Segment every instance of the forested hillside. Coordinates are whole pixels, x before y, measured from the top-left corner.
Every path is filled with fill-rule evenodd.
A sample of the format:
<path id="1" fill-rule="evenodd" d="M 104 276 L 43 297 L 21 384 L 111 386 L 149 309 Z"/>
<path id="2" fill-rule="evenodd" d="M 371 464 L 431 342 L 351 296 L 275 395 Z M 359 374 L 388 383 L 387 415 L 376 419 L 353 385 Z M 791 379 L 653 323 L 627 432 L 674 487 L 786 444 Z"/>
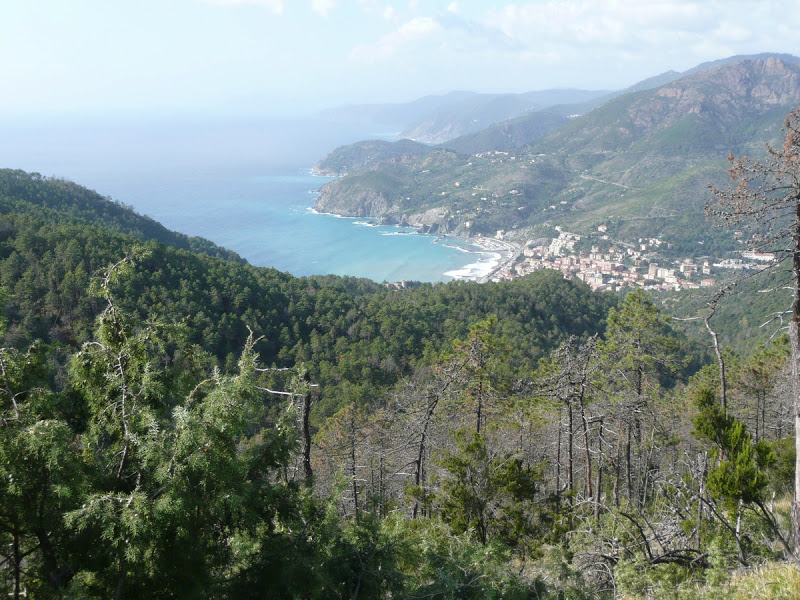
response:
<path id="1" fill-rule="evenodd" d="M 641 290 L 619 299 L 548 271 L 504 284 L 448 283 L 394 291 L 365 280 L 335 277 L 300 278 L 244 264 L 206 241 L 188 241 L 74 184 L 11 171 L 0 193 L 0 291 L 5 319 L 0 354 L 0 586 L 10 598 L 508 598 L 715 597 L 734 569 L 785 557 L 791 548 L 786 533 L 794 461 L 786 340 L 781 337 L 747 357 L 726 353 L 727 402 L 721 407 L 719 370 L 704 344 L 684 337 Z M 776 566 L 770 576 L 791 584 L 793 574 Z"/>
<path id="2" fill-rule="evenodd" d="M 218 246 L 203 238 L 189 236 L 171 231 L 151 218 L 137 214 L 127 207 L 102 196 L 93 191 L 69 181 L 61 179 L 44 177 L 37 173 L 28 173 L 20 170 L 0 169 L 0 195 L 3 199 L 0 209 L 3 215 L 17 213 L 52 222 L 101 226 L 104 230 L 128 234 L 142 240 L 155 240 L 179 249 L 185 249 L 242 263 L 246 262 L 234 252 Z"/>
<path id="3" fill-rule="evenodd" d="M 213 354 L 221 365 L 233 365 L 247 338 L 248 327 L 264 336 L 257 349 L 263 362 L 285 366 L 307 361 L 314 376 L 326 384 L 345 380 L 360 387 L 390 384 L 468 332 L 470 325 L 493 313 L 504 318 L 503 333 L 517 350 L 516 361 L 530 365 L 568 335 L 588 336 L 601 328 L 602 319 L 613 298 L 593 295 L 585 285 L 567 282 L 553 274 L 508 285 L 485 287 L 468 281 L 447 286 L 424 285 L 410 290 L 390 291 L 370 281 L 335 277 L 295 278 L 271 269 L 257 268 L 162 244 L 126 222 L 142 218 L 98 197 L 81 209 L 87 191 L 79 186 L 43 179 L 38 182 L 38 193 L 50 197 L 52 190 L 70 186 L 76 194 L 59 196 L 67 204 L 60 210 L 49 209 L 46 203 L 33 204 L 8 194 L 3 199 L 4 227 L 0 258 L 0 284 L 6 296 L 5 310 L 10 322 L 4 339 L 19 347 L 38 339 L 63 342 L 74 347 L 87 340 L 104 304 L 86 294 L 93 276 L 141 245 L 147 250 L 137 261 L 137 268 L 121 283 L 117 301 L 124 310 L 144 319 L 153 314 L 188 325 L 191 340 Z M 109 205 L 125 216 L 105 227 L 101 211 Z M 62 216 L 71 212 L 80 214 L 90 225 Z M 336 397 L 335 385 L 326 396 Z"/>

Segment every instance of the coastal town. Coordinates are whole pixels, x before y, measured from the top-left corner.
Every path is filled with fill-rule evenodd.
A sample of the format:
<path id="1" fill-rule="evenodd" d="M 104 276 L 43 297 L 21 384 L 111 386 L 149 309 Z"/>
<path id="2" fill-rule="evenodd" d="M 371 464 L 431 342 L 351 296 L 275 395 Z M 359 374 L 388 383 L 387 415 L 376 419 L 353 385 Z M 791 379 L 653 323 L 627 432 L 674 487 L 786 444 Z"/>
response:
<path id="1" fill-rule="evenodd" d="M 637 287 L 655 291 L 680 291 L 714 286 L 720 274 L 727 270 L 757 269 L 774 261 L 776 255 L 766 252 L 742 252 L 739 258 L 728 258 L 715 262 L 709 257 L 668 261 L 659 256 L 659 250 L 668 243 L 658 238 L 640 238 L 636 244 L 608 240 L 606 225 L 598 226 L 597 239 L 606 242 L 607 249 L 603 251 L 593 244 L 589 252 L 576 250 L 576 246 L 585 236 L 565 231 L 556 225 L 557 237 L 540 243 L 528 242 L 523 248 L 503 240 L 503 232 L 499 231 L 492 243 L 484 243 L 483 246 L 501 254 L 496 267 L 479 281 L 508 281 L 539 270 L 550 269 L 562 272 L 567 279 L 577 279 L 585 282 L 594 290 L 613 290 Z"/>

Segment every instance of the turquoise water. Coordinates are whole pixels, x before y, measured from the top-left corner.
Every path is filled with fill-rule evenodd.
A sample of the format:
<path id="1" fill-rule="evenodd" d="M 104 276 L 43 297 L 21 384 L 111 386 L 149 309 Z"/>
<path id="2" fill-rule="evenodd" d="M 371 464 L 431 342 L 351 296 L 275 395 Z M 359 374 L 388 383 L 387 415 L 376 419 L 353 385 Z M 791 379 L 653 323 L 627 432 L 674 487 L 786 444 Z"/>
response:
<path id="1" fill-rule="evenodd" d="M 368 137 L 369 133 L 339 124 L 299 121 L 290 122 L 260 121 L 256 123 L 146 123 L 106 124 L 82 123 L 45 127 L 0 125 L 0 165 L 68 178 L 124 203 L 177 231 L 207 238 L 240 254 L 253 265 L 273 267 L 297 275 L 327 274 L 350 275 L 381 281 L 408 279 L 433 282 L 450 280 L 452 273 L 477 262 L 482 255 L 469 254 L 443 244 L 465 246 L 461 241 L 417 234 L 408 229 L 372 226 L 362 219 L 346 219 L 311 211 L 318 187 L 330 179 L 310 175 L 310 166 L 335 146 Z"/>
<path id="2" fill-rule="evenodd" d="M 173 173 L 166 179 L 148 179 L 131 186 L 124 200 L 173 229 L 205 237 L 240 254 L 254 265 L 273 267 L 299 276 L 317 274 L 352 275 L 382 281 L 409 279 L 424 281 L 445 281 L 452 278 L 444 274 L 476 261 L 476 256 L 442 245 L 456 240 L 416 234 L 413 230 L 393 227 L 373 226 L 363 219 L 350 219 L 315 213 L 312 208 L 317 188 L 330 178 L 314 177 L 306 168 L 284 171 L 243 173 L 229 170 L 219 174 L 198 173 L 190 174 Z"/>

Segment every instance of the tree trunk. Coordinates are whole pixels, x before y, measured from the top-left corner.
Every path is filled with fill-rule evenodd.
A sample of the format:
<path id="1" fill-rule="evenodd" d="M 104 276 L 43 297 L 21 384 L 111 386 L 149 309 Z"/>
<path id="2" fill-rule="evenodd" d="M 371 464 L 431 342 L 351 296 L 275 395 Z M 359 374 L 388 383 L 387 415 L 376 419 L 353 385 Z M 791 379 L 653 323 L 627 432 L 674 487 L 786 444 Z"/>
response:
<path id="1" fill-rule="evenodd" d="M 14 581 L 13 583 L 14 587 L 13 594 L 10 595 L 16 600 L 20 598 L 21 591 L 22 559 L 19 541 L 19 533 L 15 530 L 13 533 L 12 551 L 13 555 L 13 577 Z"/>
<path id="2" fill-rule="evenodd" d="M 599 421 L 598 442 L 598 461 L 596 475 L 594 503 L 594 517 L 596 522 L 599 522 L 600 508 L 600 499 L 602 487 L 603 452 L 603 420 L 601 417 Z"/>
<path id="3" fill-rule="evenodd" d="M 698 494 L 698 501 L 696 525 L 696 530 L 697 548 L 698 552 L 702 552 L 703 550 L 701 534 L 703 519 L 703 503 L 702 499 L 705 494 L 705 485 L 707 466 L 707 455 L 705 451 L 702 454 L 700 469 L 700 480 Z"/>
<path id="4" fill-rule="evenodd" d="M 573 439 L 574 435 L 573 424 L 573 411 L 570 403 L 568 401 L 567 406 L 568 417 L 567 422 L 568 426 L 567 435 L 567 477 L 568 491 L 570 495 L 570 506 L 572 506 L 573 502 L 572 494 L 574 490 L 574 481 L 573 468 L 574 464 L 573 451 Z"/>
<path id="5" fill-rule="evenodd" d="M 384 458 L 382 451 L 379 460 L 379 516 L 384 519 L 386 515 L 385 510 L 385 493 L 384 470 Z"/>
<path id="6" fill-rule="evenodd" d="M 356 437 L 355 416 L 354 411 L 351 414 L 351 446 L 350 450 L 351 468 L 351 481 L 354 506 L 354 512 L 356 523 L 359 519 L 358 488 L 357 475 L 356 450 Z"/>
<path id="7" fill-rule="evenodd" d="M 303 449 L 303 456 L 302 460 L 306 486 L 311 487 L 313 474 L 312 470 L 310 457 L 311 453 L 311 441 L 309 421 L 310 417 L 311 396 L 308 392 L 302 395 L 302 427 Z"/>
<path id="8" fill-rule="evenodd" d="M 559 421 L 557 431 L 557 446 L 556 469 L 556 506 L 557 510 L 560 510 L 561 493 L 561 466 L 562 468 L 561 459 L 562 433 L 561 418 L 559 413 Z"/>
<path id="9" fill-rule="evenodd" d="M 796 556 L 800 556 L 800 333 L 797 329 L 800 325 L 800 296 L 795 285 L 795 298 L 793 304 L 793 314 L 789 329 L 789 335 L 791 346 L 792 380 L 793 386 L 796 458 L 795 467 L 795 484 L 791 515 L 792 519 L 792 535 Z M 795 264 L 797 265 L 800 257 L 795 254 Z"/>
<path id="10" fill-rule="evenodd" d="M 795 556 L 800 556 L 800 202 L 795 202 L 795 211 L 792 264 L 793 268 L 793 292 L 792 317 L 789 326 L 789 335 L 791 350 L 792 383 L 794 403 L 795 437 L 796 456 L 795 469 L 795 488 L 791 514 L 792 528 Z"/>
<path id="11" fill-rule="evenodd" d="M 629 502 L 632 500 L 632 480 L 631 473 L 632 467 L 631 462 L 631 432 L 632 424 L 628 421 L 626 424 L 625 453 L 625 468 L 626 488 L 627 498 Z"/>
<path id="12" fill-rule="evenodd" d="M 127 574 L 127 572 L 124 560 L 120 556 L 119 563 L 119 570 L 115 587 L 113 598 L 115 600 L 121 600 L 123 596 Z"/>
<path id="13" fill-rule="evenodd" d="M 579 399 L 579 405 L 581 416 L 583 429 L 583 433 L 585 452 L 586 470 L 585 474 L 586 478 L 586 484 L 587 498 L 593 498 L 592 481 L 592 469 L 590 448 L 589 445 L 588 420 L 586 416 L 582 393 Z"/>
<path id="14" fill-rule="evenodd" d="M 427 435 L 429 426 L 432 419 L 439 400 L 439 396 L 435 396 L 429 400 L 428 408 L 425 415 L 419 443 L 417 455 L 415 462 L 414 484 L 418 489 L 422 490 L 423 480 L 423 463 L 426 449 Z M 419 509 L 419 502 L 415 501 L 412 511 L 412 518 L 416 519 Z"/>
<path id="15" fill-rule="evenodd" d="M 479 384 L 477 397 L 476 420 L 476 434 L 480 435 L 481 431 L 482 413 L 483 388 L 483 384 L 482 380 L 479 380 Z"/>
<path id="16" fill-rule="evenodd" d="M 619 435 L 617 439 L 615 460 L 613 465 L 614 475 L 615 475 L 614 480 L 612 494 L 613 492 L 614 504 L 618 509 L 620 505 L 619 498 L 619 492 L 621 472 L 620 470 L 621 460 L 621 438 Z M 618 421 L 618 431 L 620 428 L 621 422 Z"/>

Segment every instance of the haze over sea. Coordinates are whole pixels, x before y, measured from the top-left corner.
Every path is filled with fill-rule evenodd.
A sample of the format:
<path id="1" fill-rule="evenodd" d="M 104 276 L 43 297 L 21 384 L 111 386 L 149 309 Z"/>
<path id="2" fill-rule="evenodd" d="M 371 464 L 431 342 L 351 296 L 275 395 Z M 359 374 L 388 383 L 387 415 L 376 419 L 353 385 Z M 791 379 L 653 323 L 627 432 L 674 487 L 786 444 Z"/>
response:
<path id="1" fill-rule="evenodd" d="M 205 237 L 242 255 L 253 265 L 273 267 L 300 276 L 318 274 L 351 275 L 381 281 L 413 280 L 446 281 L 454 276 L 477 275 L 487 272 L 496 254 L 468 254 L 435 237 L 400 228 L 370 226 L 362 219 L 347 219 L 311 212 L 317 188 L 330 179 L 310 175 L 313 164 L 336 146 L 368 138 L 390 138 L 391 134 L 348 124 L 309 119 L 196 120 L 188 119 L 86 119 L 0 122 L 0 165 L 69 179 L 123 203 L 179 232 Z M 468 247 L 465 243 L 449 238 L 445 242 Z"/>

